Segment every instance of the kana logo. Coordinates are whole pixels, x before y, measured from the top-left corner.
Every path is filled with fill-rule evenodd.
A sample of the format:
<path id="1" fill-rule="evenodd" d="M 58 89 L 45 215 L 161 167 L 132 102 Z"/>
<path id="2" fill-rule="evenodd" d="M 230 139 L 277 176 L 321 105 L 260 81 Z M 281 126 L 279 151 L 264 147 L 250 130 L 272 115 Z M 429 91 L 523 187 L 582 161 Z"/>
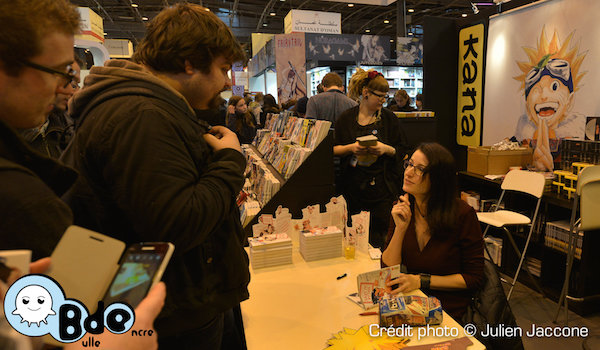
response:
<path id="1" fill-rule="evenodd" d="M 4 308 L 6 319 L 13 328 L 20 333 L 27 336 L 42 336 L 48 334 L 60 342 L 69 343 L 79 340 L 88 332 L 94 334 L 103 334 L 105 326 L 110 332 L 117 334 L 125 333 L 131 329 L 135 320 L 135 313 L 129 304 L 119 302 L 110 304 L 105 310 L 103 301 L 98 302 L 98 310 L 90 316 L 87 307 L 78 300 L 67 298 L 61 286 L 53 279 L 44 275 L 31 274 L 20 278 L 7 291 L 4 302 Z"/>

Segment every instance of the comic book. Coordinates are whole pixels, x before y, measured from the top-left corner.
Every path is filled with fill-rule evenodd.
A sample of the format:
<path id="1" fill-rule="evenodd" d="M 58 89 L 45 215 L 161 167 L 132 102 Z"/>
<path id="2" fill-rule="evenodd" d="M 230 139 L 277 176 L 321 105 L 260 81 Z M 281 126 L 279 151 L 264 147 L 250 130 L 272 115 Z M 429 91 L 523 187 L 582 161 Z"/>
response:
<path id="1" fill-rule="evenodd" d="M 378 270 L 363 273 L 357 276 L 357 280 L 358 294 L 362 303 L 363 308 L 368 309 L 377 304 L 381 298 L 390 296 L 390 294 L 392 287 L 385 286 L 387 282 L 400 276 L 400 265 L 396 265 L 394 266 L 388 267 Z"/>

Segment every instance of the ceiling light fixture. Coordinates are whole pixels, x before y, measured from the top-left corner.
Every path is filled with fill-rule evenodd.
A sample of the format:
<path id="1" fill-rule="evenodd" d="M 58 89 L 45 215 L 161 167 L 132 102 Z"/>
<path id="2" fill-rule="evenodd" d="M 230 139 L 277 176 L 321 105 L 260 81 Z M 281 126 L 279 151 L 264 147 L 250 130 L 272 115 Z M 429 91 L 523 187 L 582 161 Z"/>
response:
<path id="1" fill-rule="evenodd" d="M 263 27 L 267 27 L 269 25 L 267 23 L 263 23 L 262 25 Z"/>
<path id="2" fill-rule="evenodd" d="M 109 34 L 105 32 L 104 31 L 103 35 L 106 36 Z"/>
<path id="3" fill-rule="evenodd" d="M 131 7 L 136 8 L 138 7 L 138 4 L 134 3 L 131 3 Z"/>
<path id="4" fill-rule="evenodd" d="M 148 17 L 144 17 L 146 16 L 142 17 L 143 22 L 144 21 L 148 21 Z"/>
<path id="5" fill-rule="evenodd" d="M 468 14 L 464 13 L 463 12 L 462 17 L 467 17 L 467 15 Z"/>
<path id="6" fill-rule="evenodd" d="M 370 29 L 366 29 L 365 31 L 366 33 L 370 33 Z"/>
<path id="7" fill-rule="evenodd" d="M 386 20 L 383 21 L 384 24 L 386 24 L 390 23 L 390 21 L 386 19 Z"/>
<path id="8" fill-rule="evenodd" d="M 413 13 L 415 10 L 411 8 L 412 9 L 408 9 L 409 14 L 410 13 Z"/>
<path id="9" fill-rule="evenodd" d="M 350 7 L 354 7 L 354 4 L 350 3 L 346 6 Z"/>
<path id="10" fill-rule="evenodd" d="M 394 42 L 394 40 L 392 39 L 390 39 L 390 42 Z"/>
<path id="11" fill-rule="evenodd" d="M 211 10 L 209 8 L 205 8 L 205 11 L 209 12 Z"/>
<path id="12" fill-rule="evenodd" d="M 408 35 L 411 36 L 414 34 L 411 32 L 409 32 Z"/>
<path id="13" fill-rule="evenodd" d="M 276 16 L 276 13 L 275 12 L 271 12 L 270 15 L 271 16 Z"/>

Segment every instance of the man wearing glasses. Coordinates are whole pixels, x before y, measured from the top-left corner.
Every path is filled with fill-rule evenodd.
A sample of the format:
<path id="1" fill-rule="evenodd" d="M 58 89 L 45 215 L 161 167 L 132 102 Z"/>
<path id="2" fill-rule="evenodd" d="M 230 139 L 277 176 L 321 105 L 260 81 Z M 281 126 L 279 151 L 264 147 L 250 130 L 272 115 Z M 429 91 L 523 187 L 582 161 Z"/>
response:
<path id="1" fill-rule="evenodd" d="M 41 0 L 33 2 L 29 0 L 0 0 L 0 199 L 0 239 L 3 249 L 33 249 L 33 259 L 49 256 L 60 237 L 72 221 L 72 214 L 67 205 L 58 198 L 75 181 L 76 173 L 54 161 L 32 151 L 16 133 L 15 129 L 35 128 L 45 123 L 48 115 L 52 110 L 57 91 L 71 84 L 76 74 L 72 69 L 74 36 L 79 28 L 80 20 L 77 11 L 66 0 Z"/>
<path id="2" fill-rule="evenodd" d="M 26 142 L 36 150 L 54 159 L 58 159 L 72 138 L 74 129 L 73 121 L 68 114 L 67 109 L 68 102 L 74 94 L 79 90 L 80 76 L 80 70 L 83 62 L 77 57 L 76 58 L 71 66 L 74 76 L 72 81 L 65 86 L 59 86 L 56 91 L 56 97 L 53 103 L 54 107 L 44 124 L 35 128 L 18 130 L 26 141 Z"/>

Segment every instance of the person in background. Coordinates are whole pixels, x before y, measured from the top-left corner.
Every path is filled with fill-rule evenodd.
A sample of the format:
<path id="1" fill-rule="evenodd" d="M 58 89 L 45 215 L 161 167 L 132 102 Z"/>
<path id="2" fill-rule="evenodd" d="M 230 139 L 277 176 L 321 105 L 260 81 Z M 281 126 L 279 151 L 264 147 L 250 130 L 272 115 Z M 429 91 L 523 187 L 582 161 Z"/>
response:
<path id="1" fill-rule="evenodd" d="M 92 67 L 84 89 L 77 94 L 70 106 L 71 112 L 78 119 L 76 135 L 61 158 L 80 172 L 80 178 L 64 198 L 75 212 L 76 224 L 111 236 L 129 244 L 142 241 L 170 241 L 177 247 L 163 276 L 167 289 L 165 306 L 155 323 L 161 349 L 198 349 L 243 348 L 245 343 L 239 304 L 250 296 L 247 288 L 250 278 L 247 255 L 243 247 L 248 238 L 242 229 L 236 198 L 242 188 L 246 163 L 237 136 L 225 127 L 208 125 L 197 113 L 215 108 L 219 104 L 221 92 L 232 87 L 227 74 L 233 63 L 246 59 L 243 50 L 231 31 L 214 13 L 197 4 L 177 3 L 164 9 L 147 25 L 146 32 L 131 60 L 110 60 L 102 67 Z"/>
<path id="2" fill-rule="evenodd" d="M 235 132 L 241 144 L 250 144 L 256 135 L 256 127 L 253 116 L 248 110 L 245 98 L 238 96 L 232 96 L 228 101 L 227 127 L 231 130 Z"/>
<path id="3" fill-rule="evenodd" d="M 405 144 L 406 137 L 398 119 L 393 113 L 382 107 L 389 90 L 387 80 L 378 72 L 374 70 L 366 71 L 359 69 L 352 78 L 355 82 L 354 88 L 361 91 L 360 104 L 342 113 L 336 122 L 334 148 L 334 155 L 341 157 L 340 175 L 336 180 L 337 190 L 346 198 L 349 213 L 352 215 L 364 210 L 371 213 L 369 240 L 374 247 L 382 247 L 385 239 L 389 223 L 391 207 L 399 192 L 398 186 L 402 171 L 401 164 L 408 150 Z M 358 143 L 357 137 L 372 135 L 377 137 L 376 146 L 364 147 Z"/>
<path id="4" fill-rule="evenodd" d="M 325 92 L 310 97 L 306 109 L 306 114 L 308 118 L 331 121 L 332 127 L 335 128 L 335 123 L 340 114 L 348 109 L 357 105 L 357 102 L 344 95 L 344 88 L 342 79 L 338 73 L 330 72 L 323 77 L 321 84 Z"/>
<path id="5" fill-rule="evenodd" d="M 479 222 L 473 208 L 458 198 L 456 172 L 454 160 L 449 151 L 437 143 L 425 143 L 419 145 L 409 160 L 404 163 L 405 170 L 402 188 L 405 192 L 394 205 L 391 211 L 392 218 L 387 241 L 387 246 L 382 255 L 381 261 L 383 266 L 390 266 L 401 264 L 407 267 L 408 273 L 388 282 L 387 286 L 398 285 L 392 292 L 408 292 L 420 288 L 427 294 L 438 298 L 446 312 L 456 320 L 460 320 L 471 300 L 472 293 L 483 285 L 484 273 L 484 244 Z"/>
<path id="6" fill-rule="evenodd" d="M 293 110 L 298 117 L 304 118 L 306 114 L 307 107 L 307 103 L 309 99 L 305 96 L 298 100 L 293 109 Z"/>
<path id="7" fill-rule="evenodd" d="M 83 61 L 75 54 L 75 60 L 71 66 L 76 74 L 72 82 L 65 87 L 58 87 L 53 110 L 49 115 L 45 123 L 38 127 L 27 129 L 20 129 L 19 132 L 30 146 L 36 150 L 54 159 L 58 159 L 72 138 L 74 130 L 74 123 L 68 114 L 67 109 L 68 102 L 72 97 L 80 88 L 80 72 Z"/>
<path id="8" fill-rule="evenodd" d="M 411 112 L 416 110 L 410 105 L 411 99 L 407 92 L 403 89 L 399 89 L 394 95 L 394 99 L 396 103 L 388 107 L 391 111 L 400 112 Z"/>
<path id="9" fill-rule="evenodd" d="M 264 127 L 266 121 L 266 117 L 268 113 L 278 113 L 281 111 L 273 95 L 269 94 L 268 94 L 264 96 L 263 102 L 263 106 L 262 111 L 260 117 L 260 127 Z"/>
<path id="10" fill-rule="evenodd" d="M 292 110 L 292 108 L 296 105 L 297 101 L 296 99 L 290 99 L 282 104 L 282 110 Z"/>
<path id="11" fill-rule="evenodd" d="M 420 94 L 420 93 L 416 95 L 415 102 L 417 111 L 422 111 L 423 109 L 423 94 Z"/>
<path id="12" fill-rule="evenodd" d="M 75 171 L 40 153 L 33 151 L 15 130 L 34 128 L 46 123 L 48 114 L 52 111 L 57 93 L 69 87 L 76 78 L 76 73 L 72 68 L 74 35 L 79 32 L 80 20 L 77 10 L 66 0 L 16 0 L 0 2 L 0 83 L 0 249 L 31 249 L 33 260 L 49 256 L 66 229 L 73 221 L 73 214 L 67 205 L 59 198 L 73 183 L 77 176 Z"/>

